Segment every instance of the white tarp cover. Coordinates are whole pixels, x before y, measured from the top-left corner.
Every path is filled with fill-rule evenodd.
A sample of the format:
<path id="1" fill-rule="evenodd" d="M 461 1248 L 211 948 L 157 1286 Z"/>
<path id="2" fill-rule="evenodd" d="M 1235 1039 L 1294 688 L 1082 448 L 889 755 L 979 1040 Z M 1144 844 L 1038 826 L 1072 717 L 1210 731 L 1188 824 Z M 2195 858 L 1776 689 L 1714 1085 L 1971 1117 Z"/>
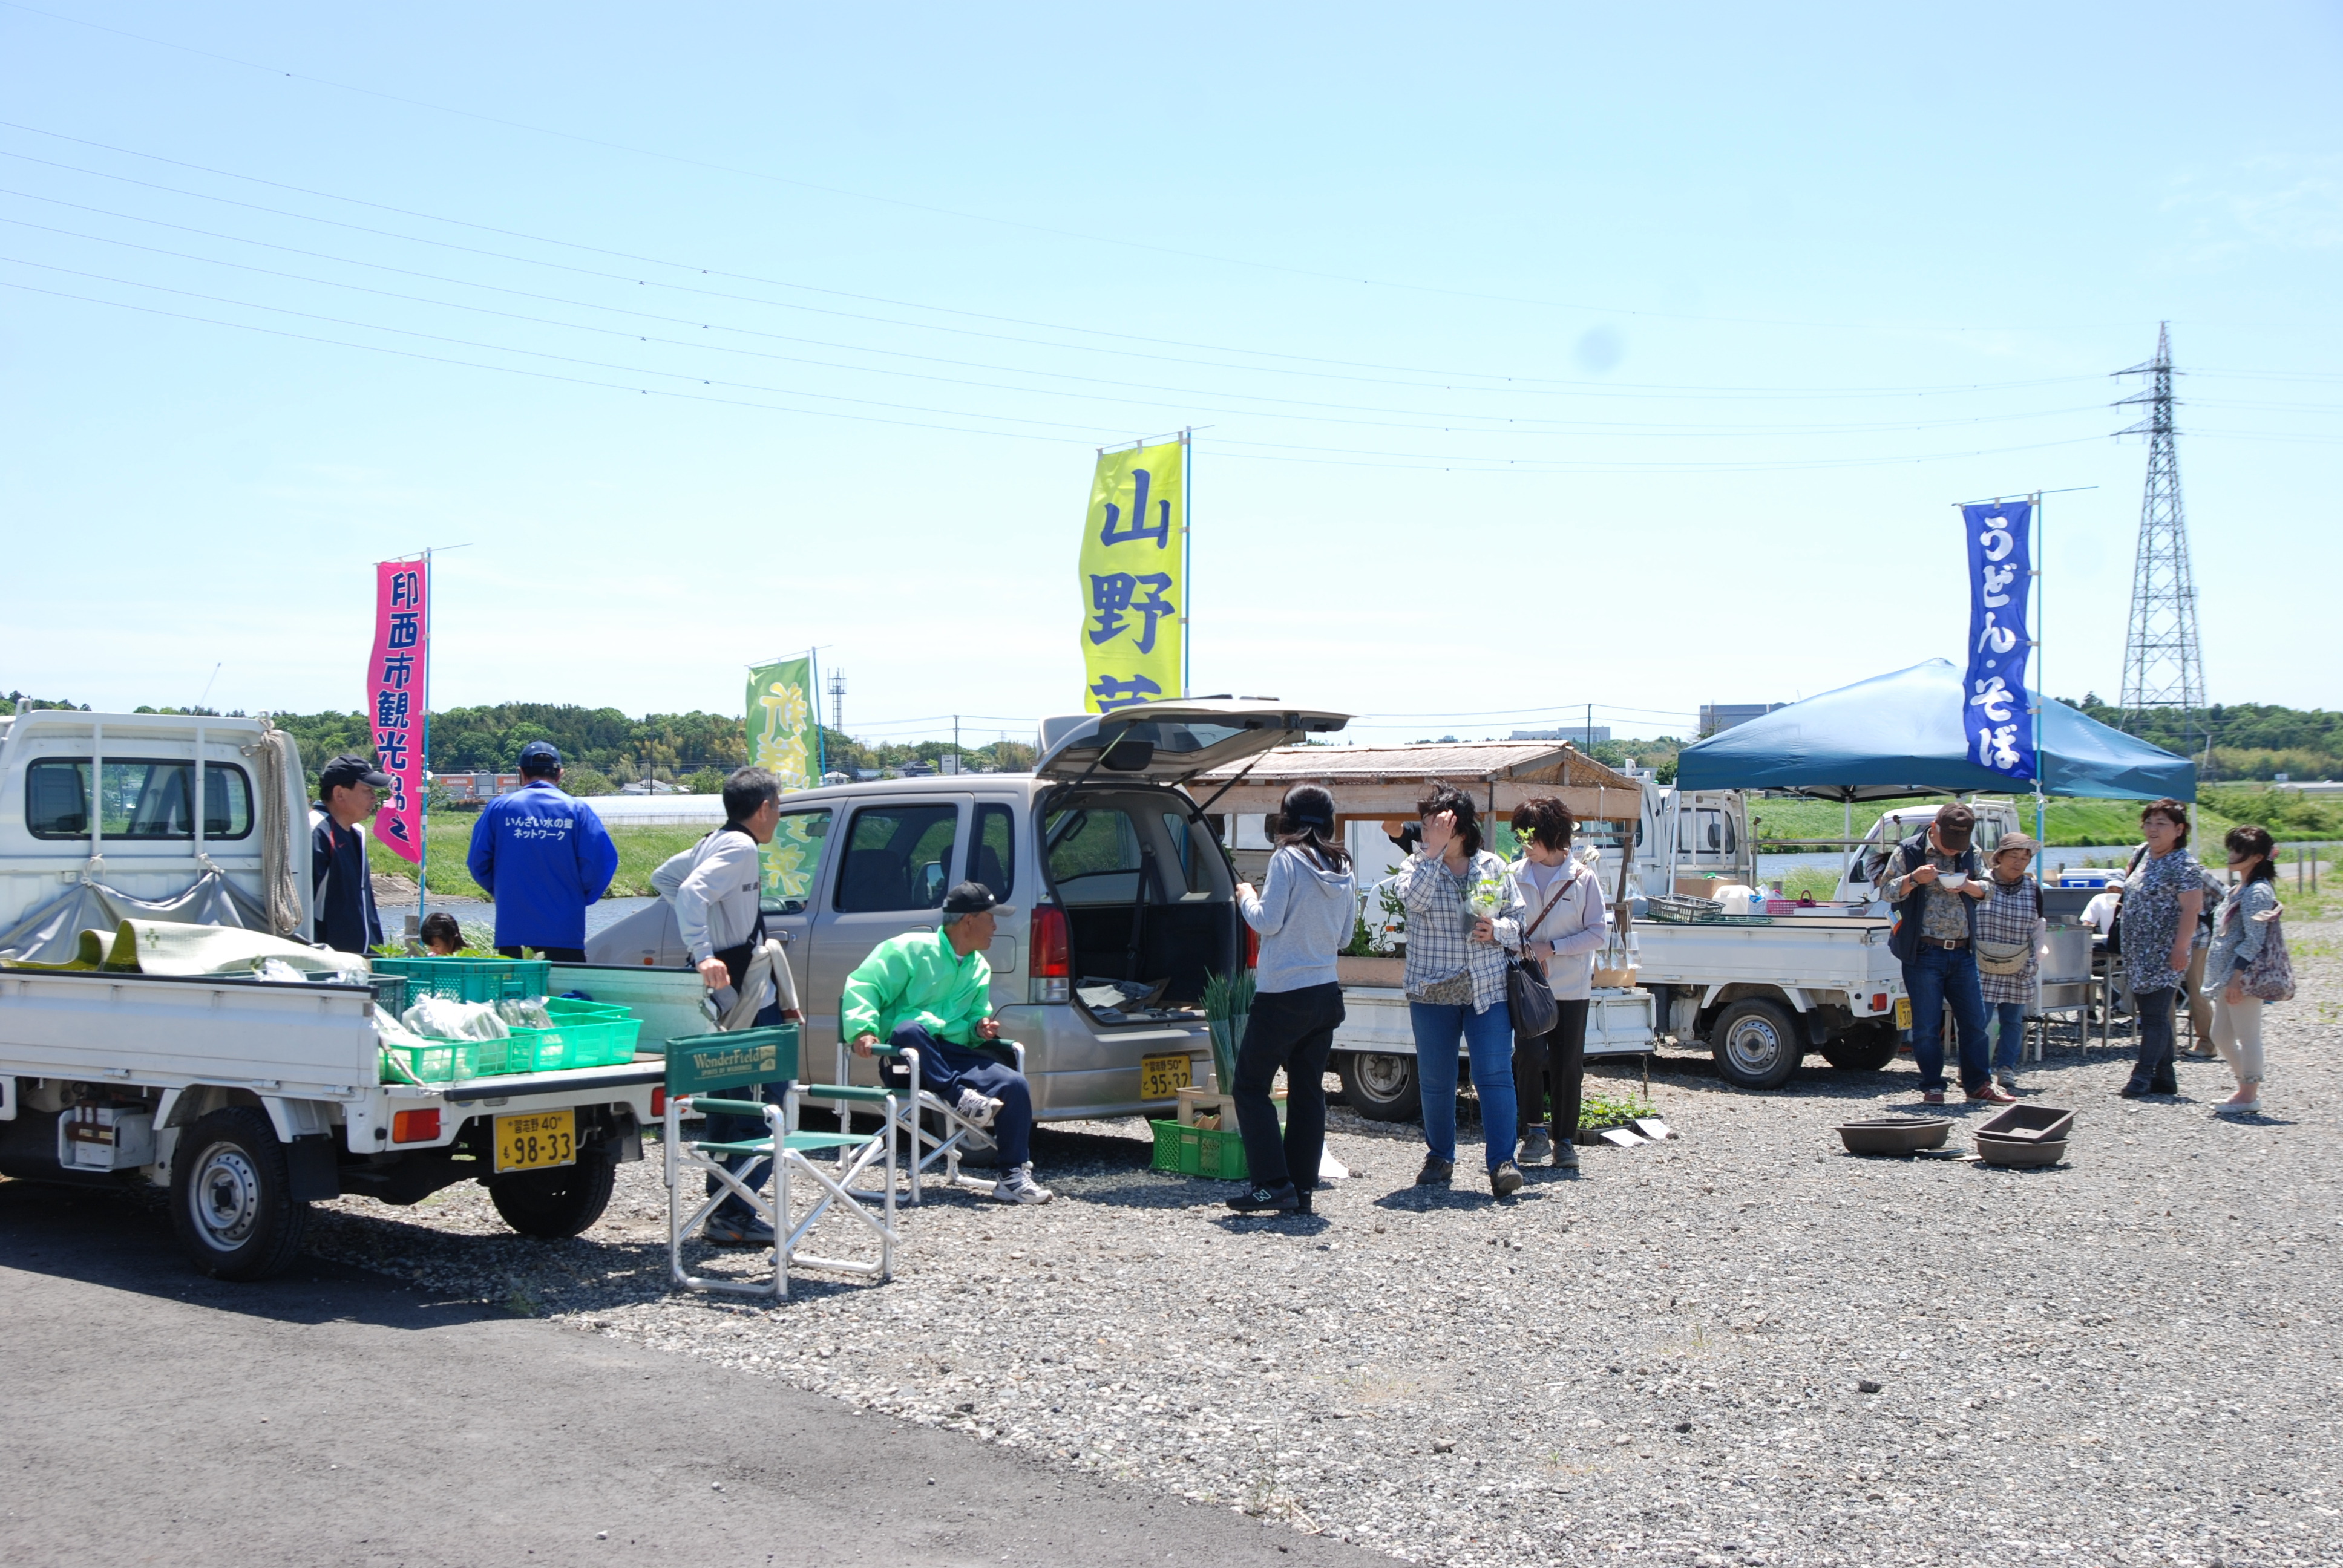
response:
<path id="1" fill-rule="evenodd" d="M 161 902 L 139 899 L 94 881 L 84 880 L 53 901 L 30 912 L 0 936 L 0 961 L 56 964 L 75 961 L 78 952 L 80 933 L 88 930 L 111 933 L 128 919 L 267 931 L 269 923 L 260 904 L 219 871 L 206 871 L 184 892 Z"/>

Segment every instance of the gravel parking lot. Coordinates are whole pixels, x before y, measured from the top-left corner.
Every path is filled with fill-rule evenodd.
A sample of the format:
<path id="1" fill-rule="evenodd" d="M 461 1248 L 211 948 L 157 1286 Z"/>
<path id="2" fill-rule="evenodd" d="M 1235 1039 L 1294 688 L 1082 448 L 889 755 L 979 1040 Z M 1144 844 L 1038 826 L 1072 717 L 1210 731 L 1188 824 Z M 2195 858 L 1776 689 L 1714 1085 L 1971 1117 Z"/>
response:
<path id="1" fill-rule="evenodd" d="M 1909 1059 L 1876 1075 L 1809 1068 L 1777 1095 L 1735 1092 L 1689 1053 L 1657 1059 L 1651 1092 L 1680 1139 L 1632 1151 L 1592 1150 L 1577 1180 L 1539 1171 L 1519 1199 L 1497 1204 L 1479 1182 L 1416 1190 L 1417 1134 L 1337 1113 L 1331 1148 L 1359 1174 L 1322 1196 L 1317 1217 L 1266 1222 L 1227 1216 L 1222 1185 L 1151 1173 L 1143 1128 L 1089 1123 L 1041 1132 L 1035 1155 L 1059 1202 L 1018 1211 L 956 1194 L 904 1214 L 896 1282 L 881 1288 L 800 1276 L 799 1297 L 773 1312 L 667 1293 L 659 1161 L 626 1167 L 609 1215 L 584 1239 L 548 1246 L 507 1233 L 476 1187 L 402 1211 L 349 1200 L 321 1214 L 312 1246 L 328 1256 L 944 1427 L 1419 1561 L 1453 1565 L 1585 1563 L 1614 1553 L 1667 1563 L 2343 1562 L 2343 1442 L 2338 1442 L 2338 1105 L 2343 926 L 2294 930 L 2302 995 L 2272 1010 L 2268 1116 L 2241 1125 L 2208 1114 L 2230 1086 L 2219 1063 L 2183 1061 L 2179 1101 L 2120 1101 L 2123 1050 L 2066 1050 L 2026 1070 L 2026 1096 L 2080 1111 L 2069 1164 L 2037 1172 L 1843 1155 L 1830 1129 L 1844 1119 L 1917 1105 Z"/>

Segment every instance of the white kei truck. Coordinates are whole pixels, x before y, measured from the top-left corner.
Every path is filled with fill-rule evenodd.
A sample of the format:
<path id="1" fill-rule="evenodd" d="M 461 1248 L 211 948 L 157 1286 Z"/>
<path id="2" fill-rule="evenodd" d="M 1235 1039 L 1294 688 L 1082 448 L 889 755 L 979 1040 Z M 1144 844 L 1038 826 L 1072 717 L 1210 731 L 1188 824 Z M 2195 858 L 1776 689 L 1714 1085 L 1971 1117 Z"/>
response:
<path id="1" fill-rule="evenodd" d="M 1880 1070 L 1893 1060 L 1909 1013 L 1900 965 L 1886 947 L 1891 925 L 1884 910 L 1856 900 L 1745 925 L 1634 919 L 1632 951 L 1612 950 L 1609 961 L 1634 971 L 1627 987 L 1596 989 L 1585 1046 L 1589 1058 L 1649 1051 L 1661 1035 L 1709 1049 L 1722 1078 L 1740 1088 L 1766 1091 L 1785 1085 L 1809 1051 L 1843 1070 Z M 1631 898 L 1698 895 L 1721 883 L 1755 883 L 1755 864 L 1744 794 L 1734 791 L 1684 793 L 1658 783 L 1648 770 L 1620 773 L 1559 744 L 1493 742 L 1473 747 L 1420 747 L 1280 751 L 1245 774 L 1252 790 L 1231 797 L 1242 809 L 1298 781 L 1324 784 L 1346 818 L 1371 812 L 1403 819 L 1433 779 L 1473 791 L 1493 820 L 1537 792 L 1602 798 L 1582 815 L 1578 841 L 1600 848 L 1602 883 L 1615 906 L 1624 854 Z M 1351 1107 L 1372 1120 L 1411 1120 L 1421 1111 L 1413 1041 L 1397 975 L 1368 980 L 1364 971 L 1391 960 L 1345 960 L 1362 978 L 1345 982 L 1346 1021 L 1336 1036 L 1333 1063 Z M 1396 869 L 1401 857 L 1381 820 L 1351 819 L 1345 832 L 1363 889 Z M 1260 817 L 1233 814 L 1228 834 L 1241 868 L 1267 856 Z"/>
<path id="2" fill-rule="evenodd" d="M 548 1239 L 578 1234 L 600 1217 L 618 1163 L 638 1159 L 665 1070 L 659 1060 L 421 1084 L 384 1084 L 373 1016 L 379 982 L 287 983 L 245 978 L 0 968 L 0 1175 L 35 1181 L 167 1186 L 173 1227 L 196 1270 L 214 1277 L 254 1281 L 282 1271 L 299 1251 L 309 1203 L 352 1193 L 407 1206 L 453 1182 L 478 1179 L 516 1231 Z M 289 737 L 251 719 L 45 710 L 0 719 L 0 933 L 77 890 L 90 910 L 108 907 L 185 920 L 194 906 L 235 903 L 256 916 L 277 889 L 277 920 L 304 940 L 310 932 L 309 808 L 301 762 Z M 646 1020 L 646 1040 L 707 1030 L 688 1006 Z"/>

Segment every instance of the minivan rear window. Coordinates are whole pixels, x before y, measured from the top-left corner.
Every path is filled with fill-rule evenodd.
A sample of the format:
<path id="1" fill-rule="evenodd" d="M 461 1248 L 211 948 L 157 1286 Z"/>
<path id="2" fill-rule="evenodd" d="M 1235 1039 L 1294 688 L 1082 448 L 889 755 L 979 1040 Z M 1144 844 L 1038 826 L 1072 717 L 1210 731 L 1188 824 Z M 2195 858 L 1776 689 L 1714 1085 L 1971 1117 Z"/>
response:
<path id="1" fill-rule="evenodd" d="M 1131 903 L 1139 900 L 1141 857 L 1139 835 L 1130 815 L 1120 809 L 1090 807 L 1051 813 L 1044 824 L 1051 879 L 1066 905 Z"/>
<path id="2" fill-rule="evenodd" d="M 99 795 L 103 839 L 142 840 L 192 840 L 194 833 L 191 807 L 193 764 L 188 760 L 109 759 L 103 765 Z M 45 839 L 85 839 L 89 835 L 89 759 L 35 759 L 26 769 L 25 821 L 32 837 Z M 246 771 L 231 763 L 206 762 L 204 829 L 206 839 L 232 840 L 248 837 L 253 822 L 251 785 Z"/>
<path id="3" fill-rule="evenodd" d="M 1015 862 L 1013 814 L 1010 806 L 980 803 L 977 808 L 965 878 L 985 886 L 998 901 L 1008 901 L 1012 891 Z"/>

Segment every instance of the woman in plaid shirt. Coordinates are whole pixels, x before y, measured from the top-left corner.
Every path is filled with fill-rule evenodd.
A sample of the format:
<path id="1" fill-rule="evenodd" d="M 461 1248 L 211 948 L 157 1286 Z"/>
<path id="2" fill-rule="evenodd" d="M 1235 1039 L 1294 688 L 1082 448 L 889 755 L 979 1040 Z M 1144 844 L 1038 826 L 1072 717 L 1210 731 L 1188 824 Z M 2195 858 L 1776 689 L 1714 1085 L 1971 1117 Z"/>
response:
<path id="1" fill-rule="evenodd" d="M 2015 1091 L 2024 1038 L 2026 1010 L 2034 1000 L 2041 942 L 2046 928 L 2039 883 L 2027 873 L 2037 842 L 2025 834 L 2009 834 L 1998 840 L 1990 859 L 1989 898 L 1976 909 L 1976 939 L 1981 991 L 1996 1031 L 1992 1064 L 1995 1077 L 2003 1088 Z M 2023 947 L 2023 966 L 2010 972 L 1995 972 L 1995 955 L 2015 947 Z"/>
<path id="2" fill-rule="evenodd" d="M 1417 1184 L 1446 1184 L 1454 1173 L 1459 1041 L 1469 1055 L 1484 1130 L 1485 1161 L 1493 1194 L 1503 1198 L 1521 1189 L 1524 1180 L 1514 1159 L 1517 1108 L 1513 1071 L 1513 1034 L 1506 992 L 1506 958 L 1519 948 L 1523 901 L 1505 861 L 1484 848 L 1472 798 L 1444 786 L 1421 805 L 1422 845 L 1393 879 L 1408 913 L 1404 980 L 1415 1047 L 1428 1154 Z"/>

